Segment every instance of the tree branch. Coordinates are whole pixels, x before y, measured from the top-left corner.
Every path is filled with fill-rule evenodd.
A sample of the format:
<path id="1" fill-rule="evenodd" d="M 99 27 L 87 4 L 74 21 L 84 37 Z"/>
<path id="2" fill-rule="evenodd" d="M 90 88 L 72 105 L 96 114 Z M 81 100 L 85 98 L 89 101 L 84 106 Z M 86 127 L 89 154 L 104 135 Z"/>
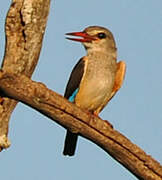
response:
<path id="1" fill-rule="evenodd" d="M 135 175 L 138 179 L 145 180 L 162 180 L 162 166 L 150 156 L 117 131 L 107 122 L 95 116 L 84 110 L 82 110 L 56 93 L 50 90 L 43 84 L 34 82 L 30 78 L 38 61 L 39 56 L 48 15 L 50 0 L 13 0 L 6 19 L 6 48 L 2 66 L 2 70 L 0 73 L 0 91 L 2 96 L 6 96 L 0 106 L 0 150 L 8 147 L 10 143 L 7 137 L 8 131 L 8 125 L 10 116 L 18 101 L 20 101 L 35 109 L 64 127 L 78 133 L 80 135 L 94 142 Z"/>
<path id="2" fill-rule="evenodd" d="M 151 180 L 162 180 L 162 166 L 150 156 L 145 153 L 144 151 L 134 144 L 120 133 L 112 128 L 110 124 L 100 118 L 95 116 L 84 110 L 84 111 L 79 108 L 65 99 L 61 96 L 49 89 L 43 84 L 34 82 L 24 75 L 16 75 L 0 72 L 0 90 L 4 92 L 8 97 L 13 98 L 26 104 L 40 112 L 53 120 L 62 126 L 77 132 L 82 136 L 94 142 L 135 175 L 138 179 Z"/>
<path id="3" fill-rule="evenodd" d="M 48 15 L 49 11 L 50 0 L 13 0 L 7 15 L 6 20 L 5 28 L 6 34 L 6 42 L 5 53 L 2 66 L 3 71 L 18 74 L 16 73 L 21 73 L 26 75 L 30 78 L 34 70 L 38 61 L 39 56 L 42 45 L 42 41 L 45 30 Z M 17 103 L 15 100 L 7 99 L 9 98 L 4 98 L 3 105 L 0 105 L 0 152 L 4 148 L 9 147 L 10 143 L 7 137 L 8 131 L 8 125 L 11 114 L 15 107 Z"/>

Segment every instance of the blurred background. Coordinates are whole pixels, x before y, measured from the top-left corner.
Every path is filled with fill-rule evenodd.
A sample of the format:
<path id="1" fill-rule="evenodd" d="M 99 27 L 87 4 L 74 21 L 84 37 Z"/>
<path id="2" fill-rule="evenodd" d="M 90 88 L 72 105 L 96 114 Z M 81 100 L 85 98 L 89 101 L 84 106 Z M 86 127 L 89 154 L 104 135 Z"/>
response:
<path id="1" fill-rule="evenodd" d="M 126 77 L 122 88 L 103 111 L 100 115 L 101 118 L 109 120 L 115 128 L 126 136 L 134 143 L 141 147 L 147 153 L 162 163 L 162 97 L 162 32 L 162 1 L 142 0 L 134 0 L 117 1 L 111 0 L 89 1 L 85 0 L 79 1 L 71 0 L 67 1 L 59 0 L 52 0 L 49 18 L 39 62 L 37 67 L 32 77 L 33 80 L 43 82 L 51 89 L 63 95 L 71 70 L 81 56 L 85 56 L 85 51 L 83 47 L 80 43 L 71 42 L 66 40 L 64 34 L 68 32 L 79 31 L 90 25 L 98 25 L 106 27 L 111 30 L 115 38 L 118 50 L 118 60 L 125 60 L 127 67 Z M 17 180 L 21 179 L 26 180 L 33 180 L 37 179 L 42 180 L 66 179 L 73 180 L 91 179 L 95 180 L 102 179 L 136 180 L 134 176 L 97 146 L 89 141 L 80 137 L 78 143 L 77 150 L 75 156 L 70 158 L 62 155 L 65 133 L 66 130 L 34 110 L 20 103 L 19 103 L 12 115 L 10 123 L 9 133 L 9 137 L 12 143 L 10 148 L 0 153 L 0 159 L 1 179 L 6 180 Z M 0 11 L 0 52 L 1 60 L 3 59 L 5 40 L 4 28 L 5 18 L 7 12 L 11 1 L 7 0 L 1 2 Z"/>

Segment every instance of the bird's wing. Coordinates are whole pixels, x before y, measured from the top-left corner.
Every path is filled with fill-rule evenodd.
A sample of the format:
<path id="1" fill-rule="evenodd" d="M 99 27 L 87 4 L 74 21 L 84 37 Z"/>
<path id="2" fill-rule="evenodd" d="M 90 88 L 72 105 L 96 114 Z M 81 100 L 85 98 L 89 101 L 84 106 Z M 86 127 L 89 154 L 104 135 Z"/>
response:
<path id="1" fill-rule="evenodd" d="M 68 99 L 72 102 L 73 102 L 78 91 L 79 86 L 84 73 L 85 62 L 84 58 L 85 57 L 81 58 L 75 66 L 72 71 L 68 82 L 66 88 L 65 92 L 64 97 Z"/>
<path id="2" fill-rule="evenodd" d="M 72 71 L 68 82 L 66 88 L 64 96 L 66 98 L 71 102 L 74 102 L 76 94 L 77 94 L 79 87 L 81 81 L 84 73 L 85 62 L 85 58 L 84 57 L 79 60 L 79 61 L 75 66 Z M 66 138 L 65 141 L 63 154 L 65 155 L 69 155 L 70 156 L 74 155 L 76 147 L 78 135 L 77 133 L 73 133 L 69 130 L 67 130 Z"/>
<path id="3" fill-rule="evenodd" d="M 126 63 L 123 61 L 121 61 L 117 63 L 117 70 L 115 78 L 115 80 L 111 96 L 109 100 L 111 100 L 111 99 L 121 87 L 123 83 L 125 75 L 126 69 Z"/>

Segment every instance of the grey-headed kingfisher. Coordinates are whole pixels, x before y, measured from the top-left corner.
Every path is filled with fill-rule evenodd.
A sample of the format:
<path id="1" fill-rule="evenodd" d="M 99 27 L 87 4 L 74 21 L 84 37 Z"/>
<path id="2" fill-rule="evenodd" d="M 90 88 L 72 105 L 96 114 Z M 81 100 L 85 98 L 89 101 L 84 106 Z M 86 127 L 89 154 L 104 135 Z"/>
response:
<path id="1" fill-rule="evenodd" d="M 115 41 L 111 32 L 107 29 L 103 27 L 97 26 L 89 26 L 85 30 L 81 32 L 76 32 L 68 33 L 65 35 L 76 36 L 80 38 L 71 38 L 67 37 L 67 39 L 75 41 L 81 42 L 87 51 L 87 55 L 81 58 L 75 66 L 72 71 L 66 88 L 64 97 L 78 106 L 83 109 L 85 109 L 96 115 L 98 115 L 101 111 L 111 99 L 120 88 L 123 82 L 125 73 L 126 65 L 124 61 L 117 62 L 117 50 L 116 46 Z M 78 134 L 67 130 L 63 154 L 66 155 L 72 156 L 75 152 Z"/>

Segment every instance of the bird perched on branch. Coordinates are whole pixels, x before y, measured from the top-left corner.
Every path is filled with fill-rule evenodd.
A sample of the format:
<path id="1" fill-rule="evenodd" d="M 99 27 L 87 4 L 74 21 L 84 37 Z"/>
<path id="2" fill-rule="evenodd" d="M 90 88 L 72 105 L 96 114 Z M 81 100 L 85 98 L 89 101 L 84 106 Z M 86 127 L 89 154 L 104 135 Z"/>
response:
<path id="1" fill-rule="evenodd" d="M 75 41 L 81 42 L 87 51 L 87 55 L 81 58 L 72 71 L 66 88 L 64 97 L 70 101 L 74 103 L 81 108 L 89 111 L 97 116 L 106 105 L 120 88 L 123 82 L 125 73 L 126 65 L 124 61 L 117 62 L 117 51 L 114 38 L 111 32 L 107 29 L 103 27 L 97 26 L 89 26 L 85 30 L 81 32 L 76 32 L 68 33 L 65 35 L 75 36 L 81 38 L 73 38 L 67 37 L 67 39 Z M 78 134 L 69 130 L 67 130 L 63 154 L 66 155 L 72 156 L 75 152 Z"/>

